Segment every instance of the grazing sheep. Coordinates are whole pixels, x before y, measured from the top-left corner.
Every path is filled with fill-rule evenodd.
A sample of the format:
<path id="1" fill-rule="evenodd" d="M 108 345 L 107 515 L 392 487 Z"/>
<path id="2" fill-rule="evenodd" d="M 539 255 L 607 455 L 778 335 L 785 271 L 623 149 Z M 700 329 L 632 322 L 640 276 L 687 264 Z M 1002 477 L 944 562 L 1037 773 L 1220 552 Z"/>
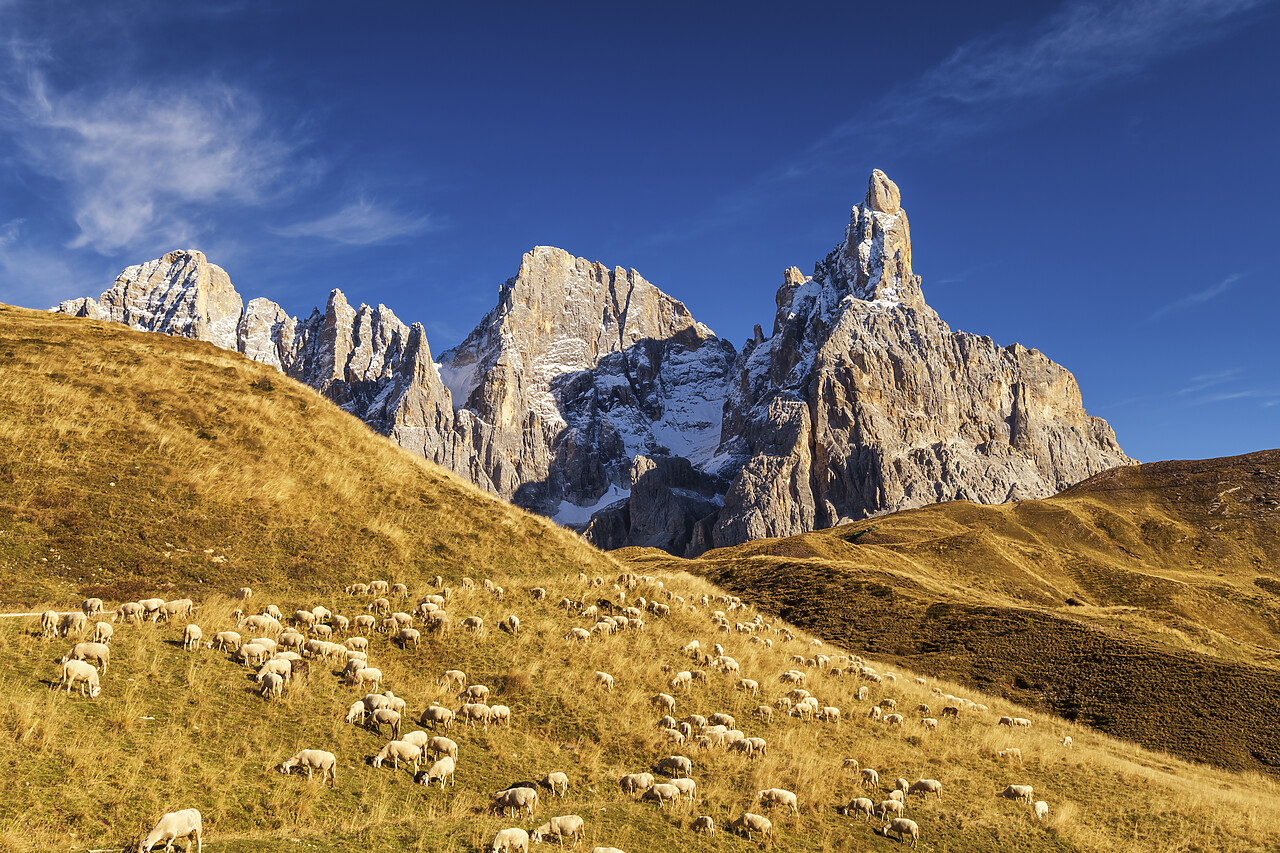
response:
<path id="1" fill-rule="evenodd" d="M 600 671 L 595 671 L 594 682 L 607 691 L 612 691 L 614 688 L 614 679 L 611 674 Z"/>
<path id="2" fill-rule="evenodd" d="M 694 820 L 690 828 L 695 832 L 704 832 L 709 835 L 714 835 L 716 830 L 713 818 L 711 816 L 703 815 Z"/>
<path id="3" fill-rule="evenodd" d="M 442 755 L 450 757 L 456 761 L 458 753 L 458 744 L 450 738 L 439 736 L 428 738 L 424 746 L 424 751 L 429 752 L 435 755 Z"/>
<path id="4" fill-rule="evenodd" d="M 891 795 L 888 799 L 882 801 L 875 806 L 875 814 L 879 817 L 886 817 L 890 811 L 900 817 L 903 813 L 905 809 L 905 803 L 900 799 L 896 798 Z M 892 793 L 901 796 L 901 792 L 896 791 Z"/>
<path id="5" fill-rule="evenodd" d="M 686 693 L 691 689 L 692 677 L 692 673 L 688 671 L 682 671 L 675 674 L 670 681 L 670 686 L 674 689 L 684 689 Z"/>
<path id="6" fill-rule="evenodd" d="M 1033 787 L 1029 785 L 1011 784 L 999 795 L 1004 798 L 1031 804 L 1034 791 Z"/>
<path id="7" fill-rule="evenodd" d="M 79 682 L 81 695 L 85 695 L 85 688 L 88 687 L 88 694 L 90 698 L 96 698 L 100 693 L 99 671 L 91 664 L 78 660 L 67 660 L 62 665 L 62 678 L 59 686 L 66 683 L 68 695 L 70 694 L 72 686 Z"/>
<path id="8" fill-rule="evenodd" d="M 944 718 L 951 717 L 958 718 L 959 714 L 959 709 L 953 706 L 943 707 L 941 715 Z"/>
<path id="9" fill-rule="evenodd" d="M 470 616 L 463 619 L 459 624 L 461 629 L 469 633 L 479 634 L 483 634 L 484 630 L 484 622 L 482 617 L 476 616 Z"/>
<path id="10" fill-rule="evenodd" d="M 444 790 L 446 781 L 456 785 L 455 773 L 456 769 L 456 763 L 455 759 L 446 755 L 438 760 L 423 774 L 419 774 L 417 781 L 428 788 L 433 781 L 439 781 L 440 789 Z"/>
<path id="11" fill-rule="evenodd" d="M 932 779 L 920 779 L 911 784 L 907 790 L 907 794 L 921 793 L 926 800 L 929 793 L 934 793 L 939 801 L 941 800 L 942 782 Z"/>
<path id="12" fill-rule="evenodd" d="M 520 629 L 520 620 L 515 614 L 511 614 L 502 622 L 502 628 L 514 636 L 518 636 Z"/>
<path id="13" fill-rule="evenodd" d="M 65 613 L 60 615 L 57 632 L 64 637 L 73 634 L 81 636 L 87 627 L 88 621 L 87 617 L 81 612 Z"/>
<path id="14" fill-rule="evenodd" d="M 501 830 L 495 836 L 492 846 L 491 853 L 528 853 L 530 836 L 524 829 L 514 827 Z"/>
<path id="15" fill-rule="evenodd" d="M 490 719 L 490 710 L 488 706 L 482 703 L 465 703 L 455 710 L 455 718 L 466 721 L 468 727 L 473 727 L 477 720 L 482 723 L 482 727 L 486 730 Z"/>
<path id="16" fill-rule="evenodd" d="M 52 637 L 57 635 L 60 615 L 57 611 L 48 610 L 41 613 L 41 633 L 43 638 Z M 118 610 L 117 615 L 120 615 Z"/>
<path id="17" fill-rule="evenodd" d="M 284 659 L 273 659 L 267 661 L 260 669 L 257 674 L 256 679 L 261 685 L 266 674 L 273 673 L 279 675 L 288 683 L 292 675 L 292 661 Z"/>
<path id="18" fill-rule="evenodd" d="M 1001 759 L 1011 761 L 1016 760 L 1021 766 L 1023 762 L 1020 748 L 1015 747 L 1011 747 L 997 751 L 997 757 Z"/>
<path id="19" fill-rule="evenodd" d="M 651 697 L 650 701 L 655 707 L 669 712 L 674 710 L 676 704 L 676 700 L 673 696 L 663 693 L 658 693 Z"/>
<path id="20" fill-rule="evenodd" d="M 197 650 L 202 639 L 203 635 L 202 630 L 198 625 L 192 624 L 188 624 L 184 630 L 184 650 L 191 651 Z"/>
<path id="21" fill-rule="evenodd" d="M 903 803 L 905 809 L 905 795 L 903 790 L 894 790 L 888 794 L 888 799 Z"/>
<path id="22" fill-rule="evenodd" d="M 251 663 L 258 665 L 265 661 L 271 653 L 267 647 L 256 643 L 245 643 L 238 648 L 234 656 L 243 663 L 247 664 Z"/>
<path id="23" fill-rule="evenodd" d="M 59 662 L 64 664 L 69 661 L 89 661 L 100 667 L 102 673 L 105 674 L 109 665 L 110 649 L 106 644 L 89 642 L 76 643 Z"/>
<path id="24" fill-rule="evenodd" d="M 577 815 L 566 815 L 556 817 L 538 827 L 532 834 L 532 841 L 542 843 L 546 837 L 556 837 L 563 848 L 565 837 L 573 838 L 575 845 L 580 841 L 584 822 L 583 818 Z"/>
<path id="25" fill-rule="evenodd" d="M 579 627 L 574 627 L 563 637 L 567 640 L 583 642 L 588 642 L 590 639 L 590 631 Z"/>
<path id="26" fill-rule="evenodd" d="M 1049 807 L 1046 801 L 1041 800 L 1034 803 L 1033 809 L 1035 817 L 1039 820 L 1043 820 L 1048 817 Z"/>
<path id="27" fill-rule="evenodd" d="M 996 726 L 1006 726 L 1011 727 L 1014 725 L 1012 717 L 1007 716 L 1003 716 L 998 719 Z"/>
<path id="28" fill-rule="evenodd" d="M 1014 717 L 1011 724 L 1015 727 L 1030 727 L 1032 724 L 1031 720 L 1026 718 Z"/>
<path id="29" fill-rule="evenodd" d="M 512 809 L 513 815 L 523 809 L 527 810 L 529 815 L 533 815 L 539 804 L 539 796 L 536 788 L 516 787 L 499 792 L 494 795 L 494 799 L 490 806 L 490 810 L 495 811 L 499 810 L 505 815 L 508 808 Z"/>
<path id="30" fill-rule="evenodd" d="M 860 775 L 863 786 L 879 787 L 879 779 L 878 772 L 871 768 L 862 768 Z"/>
<path id="31" fill-rule="evenodd" d="M 435 680 L 437 685 L 452 684 L 456 686 L 460 689 L 465 686 L 467 679 L 465 673 L 459 670 L 448 670 Z"/>
<path id="32" fill-rule="evenodd" d="M 654 776 L 646 772 L 641 773 L 627 774 L 620 778 L 619 782 L 621 789 L 624 793 L 632 793 L 643 792 L 654 785 Z"/>
<path id="33" fill-rule="evenodd" d="M 489 720 L 497 726 L 506 725 L 509 729 L 511 721 L 511 711 L 509 707 L 504 705 L 494 705 L 489 708 Z"/>
<path id="34" fill-rule="evenodd" d="M 730 823 L 728 827 L 729 831 L 739 834 L 745 834 L 750 842 L 754 832 L 760 832 L 766 839 L 770 839 L 773 833 L 771 821 L 766 817 L 747 812 Z"/>
<path id="35" fill-rule="evenodd" d="M 381 684 L 383 675 L 380 669 L 368 667 L 363 667 L 350 674 L 347 681 L 348 685 L 354 685 L 358 687 L 366 685 L 371 685 L 371 689 L 376 691 Z"/>
<path id="36" fill-rule="evenodd" d="M 697 785 L 696 781 L 690 778 L 676 778 L 667 783 L 679 790 L 682 796 L 686 797 L 691 803 L 697 798 Z"/>
<path id="37" fill-rule="evenodd" d="M 369 711 L 363 700 L 358 700 L 351 705 L 345 718 L 345 722 L 350 724 L 363 723 Z"/>
<path id="38" fill-rule="evenodd" d="M 419 761 L 423 753 L 423 749 L 417 745 L 403 741 L 393 740 L 375 755 L 372 767 L 379 768 L 389 757 L 393 764 L 393 769 L 398 769 L 398 764 L 400 760 L 412 762 L 414 775 L 419 770 Z"/>
<path id="39" fill-rule="evenodd" d="M 921 719 L 921 724 L 924 730 L 931 731 L 936 731 L 938 727 L 939 721 L 935 718 L 926 718 Z"/>
<path id="40" fill-rule="evenodd" d="M 856 815 L 860 814 L 865 816 L 868 822 L 873 818 L 875 805 L 871 799 L 863 797 L 859 797 L 851 800 L 847 805 L 840 810 L 841 814 L 847 815 L 852 813 Z"/>
<path id="41" fill-rule="evenodd" d="M 678 777 L 682 776 L 688 778 L 691 774 L 693 769 L 691 760 L 684 756 L 674 755 L 663 759 L 657 763 L 656 768 L 659 773 L 666 773 L 671 776 Z"/>
<path id="42" fill-rule="evenodd" d="M 90 618 L 100 615 L 104 612 L 102 599 L 97 598 L 88 598 L 82 602 L 81 609 L 86 618 Z"/>
<path id="43" fill-rule="evenodd" d="M 480 684 L 474 684 L 469 686 L 459 694 L 458 698 L 463 699 L 474 700 L 480 702 L 486 702 L 491 690 L 487 686 Z"/>
<path id="44" fill-rule="evenodd" d="M 909 835 L 911 839 L 911 847 L 917 847 L 919 838 L 919 827 L 915 822 L 909 819 L 898 817 L 887 823 L 881 830 L 881 834 L 887 838 L 890 833 L 896 833 L 898 842 L 902 844 L 904 835 Z"/>
<path id="45" fill-rule="evenodd" d="M 378 595 L 386 594 L 389 589 L 389 582 L 382 580 L 376 580 L 368 583 L 367 587 L 368 593 Z"/>
<path id="46" fill-rule="evenodd" d="M 868 713 L 868 718 L 874 721 L 877 721 L 881 719 L 882 711 L 878 706 L 873 706 Z"/>
<path id="47" fill-rule="evenodd" d="M 790 808 L 793 813 L 798 814 L 798 802 L 796 794 L 786 789 L 773 788 L 759 791 L 757 797 L 763 804 L 769 806 L 778 805 Z"/>
<path id="48" fill-rule="evenodd" d="M 261 695 L 267 698 L 280 698 L 283 694 L 283 690 L 285 682 L 284 677 L 276 673 L 268 672 L 259 677 L 260 683 L 262 684 Z"/>
<path id="49" fill-rule="evenodd" d="M 149 853 L 158 844 L 164 841 L 166 851 L 172 851 L 173 842 L 179 838 L 188 838 L 187 849 L 189 853 L 190 837 L 194 836 L 197 846 L 197 853 L 202 853 L 202 818 L 198 809 L 190 808 L 164 814 L 153 828 L 139 843 L 136 853 Z"/>
<path id="50" fill-rule="evenodd" d="M 712 725 L 722 725 L 731 728 L 736 725 L 736 721 L 733 716 L 722 712 L 718 712 L 713 714 L 708 718 L 708 722 Z"/>
<path id="51" fill-rule="evenodd" d="M 895 780 L 895 790 L 905 792 L 911 786 L 905 778 L 899 778 Z"/>
<path id="52" fill-rule="evenodd" d="M 883 721 L 888 725 L 891 726 L 897 725 L 895 726 L 904 727 L 904 718 L 902 714 L 895 714 L 884 715 Z"/>
<path id="53" fill-rule="evenodd" d="M 674 785 L 666 783 L 658 783 L 649 788 L 641 797 L 641 801 L 648 802 L 650 801 L 657 802 L 663 810 L 668 802 L 672 802 L 680 798 L 681 792 L 679 788 Z"/>
<path id="54" fill-rule="evenodd" d="M 279 769 L 282 774 L 290 775 L 292 770 L 297 767 L 302 767 L 306 769 L 309 781 L 313 778 L 313 771 L 319 770 L 322 774 L 321 782 L 322 787 L 326 778 L 330 779 L 331 787 L 336 788 L 336 758 L 333 753 L 321 750 L 309 749 L 304 749 L 280 764 Z"/>
<path id="55" fill-rule="evenodd" d="M 754 697 L 759 696 L 760 687 L 757 681 L 750 679 L 741 678 L 734 685 L 734 690 L 741 690 L 749 693 Z"/>
<path id="56" fill-rule="evenodd" d="M 554 795 L 562 798 L 566 796 L 569 785 L 569 780 L 567 774 L 557 771 L 549 774 L 541 780 L 542 784 L 551 790 Z"/>
<path id="57" fill-rule="evenodd" d="M 443 727 L 446 731 L 453 720 L 455 715 L 452 710 L 437 705 L 433 705 L 425 709 L 419 721 L 421 725 L 428 726 L 434 730 L 438 725 Z"/>
<path id="58" fill-rule="evenodd" d="M 253 597 L 253 592 L 251 588 L 247 587 L 241 587 L 235 592 L 234 597 L 241 600 L 247 600 Z"/>
<path id="59" fill-rule="evenodd" d="M 112 639 L 114 631 L 113 626 L 109 623 L 100 621 L 95 623 L 93 642 L 107 644 Z"/>
<path id="60" fill-rule="evenodd" d="M 372 711 L 368 718 L 369 725 L 380 735 L 382 725 L 390 725 L 393 739 L 399 739 L 401 722 L 401 714 L 389 708 L 380 708 Z"/>
<path id="61" fill-rule="evenodd" d="M 1065 736 L 1062 742 L 1062 746 L 1068 748 L 1073 748 L 1073 740 L 1071 736 Z"/>

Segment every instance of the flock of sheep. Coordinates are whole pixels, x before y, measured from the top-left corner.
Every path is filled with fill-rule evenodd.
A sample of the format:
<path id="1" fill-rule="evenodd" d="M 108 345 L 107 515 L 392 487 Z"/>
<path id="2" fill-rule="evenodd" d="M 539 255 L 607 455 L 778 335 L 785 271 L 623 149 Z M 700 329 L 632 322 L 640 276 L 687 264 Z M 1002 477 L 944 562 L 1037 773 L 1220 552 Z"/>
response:
<path id="1" fill-rule="evenodd" d="M 439 674 L 435 683 L 457 691 L 457 707 L 429 704 L 417 718 L 426 729 L 402 733 L 402 721 L 411 716 L 404 700 L 383 687 L 383 672 L 370 662 L 371 639 L 381 634 L 404 649 L 420 647 L 423 632 L 442 637 L 454 628 L 446 607 L 479 590 L 473 580 L 463 577 L 458 596 L 437 575 L 434 592 L 421 598 L 410 612 L 395 607 L 410 596 L 408 586 L 381 581 L 349 585 L 343 592 L 359 601 L 360 613 L 350 618 L 318 606 L 285 614 L 274 604 L 246 614 L 253 591 L 242 587 L 235 595 L 245 603 L 232 614 L 236 623 L 208 637 L 194 620 L 197 606 L 191 599 L 150 599 L 122 604 L 108 618 L 101 599 L 87 599 L 78 613 L 44 612 L 40 632 L 47 637 L 93 637 L 75 643 L 63 658 L 60 686 L 98 698 L 108 669 L 114 625 L 138 622 L 182 624 L 184 649 L 225 649 L 236 662 L 254 666 L 264 699 L 277 699 L 294 679 L 309 677 L 312 662 L 340 669 L 345 685 L 368 692 L 349 706 L 344 720 L 393 736 L 372 758 L 372 767 L 407 765 L 420 785 L 455 785 L 460 760 L 458 743 L 446 735 L 452 726 L 512 726 L 512 710 L 504 704 L 489 704 L 491 690 L 455 668 Z M 817 638 L 780 673 L 746 673 L 719 641 L 704 649 L 702 639 L 692 639 L 679 650 L 681 666 L 664 661 L 661 690 L 650 697 L 664 744 L 687 751 L 721 749 L 749 760 L 769 754 L 766 738 L 747 735 L 728 711 L 673 717 L 681 695 L 688 701 L 699 685 L 715 678 L 730 678 L 734 689 L 759 701 L 766 684 L 777 684 L 779 696 L 757 705 L 750 716 L 762 725 L 786 716 L 802 723 L 839 724 L 846 712 L 808 692 L 809 673 L 819 670 L 829 679 L 854 679 L 867 717 L 890 727 L 906 727 L 897 699 L 887 695 L 870 704 L 870 685 L 887 694 L 898 676 L 879 672 L 859 656 L 828 649 Z M 590 643 L 595 636 L 644 631 L 646 619 L 668 618 L 673 609 L 710 615 L 710 631 L 725 643 L 735 634 L 763 646 L 798 641 L 788 628 L 770 626 L 759 612 L 749 620 L 733 621 L 748 609 L 737 597 L 702 595 L 688 601 L 656 579 L 627 573 L 617 579 L 609 595 L 587 602 L 606 582 L 579 575 L 580 597 L 559 600 L 568 626 L 566 643 Z M 882 799 L 859 795 L 838 808 L 841 814 L 885 821 L 877 832 L 917 846 L 921 835 L 920 824 L 904 815 L 910 796 L 942 800 L 943 783 L 937 779 L 898 780 Z M 645 770 L 623 775 L 618 781 L 621 792 L 664 809 L 683 802 L 691 812 L 698 797 L 694 760 L 675 752 L 657 759 L 652 767 L 665 781 Z M 559 815 L 531 830 L 513 825 L 494 836 L 491 853 L 527 853 L 530 841 L 581 841 L 586 821 L 577 814 Z M 570 789 L 569 775 L 557 770 L 492 795 L 491 812 L 533 815 L 540 806 L 539 785 L 561 800 Z M 195 808 L 165 814 L 138 846 L 139 853 L 187 836 L 202 850 L 202 818 Z M 330 750 L 303 749 L 277 767 L 285 775 L 299 770 L 336 788 L 338 759 Z M 947 718 L 987 712 L 986 706 L 934 689 L 943 705 L 937 718 L 923 702 L 915 708 L 921 732 L 935 731 Z M 728 831 L 772 842 L 774 825 L 767 815 L 746 810 L 728 823 Z M 797 794 L 776 786 L 756 793 L 761 812 L 777 809 L 799 815 Z M 1035 818 L 1046 819 L 1049 806 L 1028 785 L 1012 784 L 1000 796 L 1032 805 Z M 842 764 L 867 790 L 882 791 L 879 772 L 849 757 Z M 481 635 L 486 629 L 481 617 L 469 616 L 457 623 L 459 630 Z M 700 815 L 690 823 L 693 832 L 716 833 L 713 816 Z M 614 675 L 596 670 L 592 681 L 602 693 L 615 689 Z M 501 621 L 499 628 L 518 637 L 521 620 L 513 613 Z M 1030 720 L 1002 716 L 996 725 L 1024 728 Z M 1015 747 L 999 751 L 998 758 L 1021 763 L 1021 751 Z M 494 599 L 504 599 L 506 591 L 485 579 L 483 587 Z M 527 592 L 535 600 L 547 599 L 547 590 L 537 587 Z M 623 853 L 612 847 L 596 847 L 591 853 Z"/>

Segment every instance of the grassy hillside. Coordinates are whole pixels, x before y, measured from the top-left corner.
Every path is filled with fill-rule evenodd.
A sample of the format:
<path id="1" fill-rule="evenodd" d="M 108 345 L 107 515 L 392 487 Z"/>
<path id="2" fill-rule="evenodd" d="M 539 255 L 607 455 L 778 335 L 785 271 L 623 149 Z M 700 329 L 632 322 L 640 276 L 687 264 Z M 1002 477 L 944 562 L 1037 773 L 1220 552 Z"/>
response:
<path id="1" fill-rule="evenodd" d="M 909 669 L 878 685 L 790 660 L 815 655 L 806 635 L 760 630 L 771 646 L 716 629 L 702 597 L 722 593 L 701 577 L 665 569 L 621 586 L 617 565 L 573 536 L 495 500 L 387 444 L 310 392 L 257 365 L 204 345 L 83 321 L 0 307 L 0 610 L 73 610 L 88 593 L 115 604 L 146 595 L 196 598 L 205 635 L 234 626 L 234 608 L 325 606 L 350 617 L 364 612 L 370 598 L 344 596 L 342 586 L 378 577 L 410 586 L 405 609 L 433 590 L 436 573 L 451 587 L 452 632 L 404 649 L 374 633 L 368 656 L 408 707 L 406 731 L 431 701 L 454 706 L 454 691 L 435 683 L 444 669 L 460 668 L 513 710 L 511 728 L 450 728 L 460 747 L 456 785 L 445 790 L 414 785 L 409 771 L 369 765 L 389 736 L 343 722 L 346 708 L 365 692 L 341 683 L 336 664 L 313 659 L 310 674 L 274 702 L 259 697 L 252 671 L 223 652 L 182 650 L 183 624 L 116 624 L 110 665 L 96 700 L 50 689 L 71 638 L 43 638 L 33 616 L 0 617 L 0 760 L 9 781 L 0 804 L 0 848 L 22 850 L 130 850 L 163 811 L 199 807 L 212 853 L 298 847 L 321 851 L 487 851 L 498 828 L 536 826 L 554 814 L 577 813 L 587 819 L 583 850 L 606 844 L 627 851 L 748 851 L 762 846 L 722 831 L 746 809 L 761 812 L 755 792 L 778 785 L 798 793 L 799 814 L 773 810 L 777 849 L 808 851 L 890 850 L 897 844 L 834 808 L 858 795 L 885 797 L 898 777 L 942 780 L 943 801 L 911 800 L 906 813 L 921 829 L 920 850 L 1114 851 L 1118 839 L 1126 851 L 1262 851 L 1280 848 L 1278 785 L 1268 777 L 1195 766 L 937 679 L 918 685 Z M 679 648 L 695 637 L 708 649 L 717 641 L 763 689 L 759 700 L 733 689 L 736 676 L 714 672 L 677 697 L 675 716 L 729 711 L 746 734 L 768 739 L 768 755 L 753 759 L 714 749 L 672 746 L 650 701 L 676 671 L 697 666 Z M 616 781 L 675 752 L 692 757 L 699 799 L 665 810 L 622 794 Z M 646 614 L 646 627 L 573 643 L 563 635 L 596 622 L 559 607 L 561 597 L 643 606 L 642 598 L 670 605 L 671 615 Z M 813 694 L 843 711 L 841 723 L 754 719 L 750 711 L 786 692 L 777 674 L 796 665 L 806 670 Z M 544 788 L 536 817 L 499 817 L 487 809 L 491 792 L 557 770 L 570 775 L 571 793 L 559 803 Z M 276 772 L 278 763 L 303 747 L 330 750 L 340 759 L 336 789 Z M 926 731 L 915 708 L 925 702 L 939 715 L 946 692 L 990 704 Z M 1028 807 L 996 796 L 1009 783 L 1030 784 L 1050 806 L 1049 820 L 1037 823 Z M 870 720 L 868 709 L 892 697 L 907 720 L 901 729 Z M 843 765 L 848 757 L 880 771 L 880 785 L 865 789 Z M 695 815 L 712 815 L 722 832 L 709 839 L 689 831 Z M 462 586 L 463 575 L 504 586 L 504 596 Z M 1001 714 L 1030 716 L 1030 729 L 996 727 Z M 469 615 L 482 616 L 488 630 L 470 635 L 456 626 Z M 607 694 L 593 684 L 596 669 L 614 674 L 617 689 Z M 997 760 L 996 749 L 1020 747 L 1022 763 Z M 509 613 L 521 617 L 518 635 L 496 628 Z M 244 583 L 256 590 L 244 604 L 227 596 Z M 730 611 L 732 621 L 750 622 L 756 610 Z M 867 656 L 882 673 L 896 668 Z M 605 581 L 585 587 L 580 574 Z"/>
<path id="2" fill-rule="evenodd" d="M 1157 463 L 1108 471 L 1050 499 L 994 506 L 957 502 L 908 511 L 845 527 L 714 551 L 695 561 L 678 561 L 656 552 L 622 551 L 614 555 L 635 566 L 691 570 L 825 636 L 1159 749 L 1232 768 L 1280 772 L 1280 727 L 1274 726 L 1280 678 L 1280 450 L 1227 459 Z"/>

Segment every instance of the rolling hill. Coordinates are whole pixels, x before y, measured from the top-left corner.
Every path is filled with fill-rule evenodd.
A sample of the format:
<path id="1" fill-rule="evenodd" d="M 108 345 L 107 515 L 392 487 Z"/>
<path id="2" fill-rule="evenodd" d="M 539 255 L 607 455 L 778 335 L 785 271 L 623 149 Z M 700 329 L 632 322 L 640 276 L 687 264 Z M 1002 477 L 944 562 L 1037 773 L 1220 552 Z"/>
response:
<path id="1" fill-rule="evenodd" d="M 500 827 L 533 828 L 554 814 L 579 813 L 587 820 L 582 849 L 608 845 L 628 851 L 747 851 L 762 845 L 723 831 L 744 810 L 762 811 L 756 792 L 776 785 L 798 793 L 798 811 L 772 810 L 777 849 L 804 851 L 889 850 L 897 844 L 835 808 L 856 796 L 886 797 L 895 777 L 939 779 L 946 791 L 941 801 L 912 797 L 906 814 L 920 825 L 922 851 L 1111 851 L 1120 837 L 1127 851 L 1261 851 L 1280 847 L 1280 810 L 1274 778 L 1182 762 L 931 675 L 924 685 L 889 652 L 823 647 L 849 670 L 795 663 L 818 649 L 770 610 L 735 609 L 725 591 L 683 569 L 706 570 L 700 561 L 624 577 L 614 558 L 400 450 L 312 392 L 268 369 L 209 345 L 0 306 L 0 666 L 0 761 L 9 782 L 0 804 L 0 848 L 20 850 L 131 850 L 163 811 L 199 807 L 212 853 L 303 847 L 319 851 L 487 851 Z M 194 598 L 205 635 L 235 628 L 235 609 L 326 607 L 350 617 L 367 612 L 370 597 L 345 595 L 345 585 L 377 578 L 408 585 L 405 610 L 437 590 L 436 575 L 447 588 L 454 630 L 402 646 L 381 633 L 369 635 L 369 658 L 406 705 L 406 730 L 433 700 L 454 707 L 456 690 L 438 682 L 445 669 L 461 669 L 513 712 L 510 727 L 452 727 L 460 751 L 457 783 L 445 789 L 416 786 L 407 768 L 373 767 L 370 760 L 391 735 L 343 721 L 363 692 L 340 678 L 341 663 L 320 659 L 277 700 L 261 698 L 253 672 L 224 651 L 182 649 L 183 624 L 118 623 L 97 699 L 53 690 L 71 638 L 44 638 L 32 611 L 73 611 L 91 594 L 114 605 L 145 596 Z M 768 754 L 753 759 L 716 748 L 677 747 L 658 725 L 652 696 L 673 692 L 678 716 L 728 711 L 747 734 L 767 739 Z M 697 802 L 661 808 L 621 793 L 617 780 L 679 751 L 693 758 Z M 807 671 L 809 691 L 843 712 L 840 723 L 753 717 L 753 708 L 786 692 L 777 674 L 795 666 Z M 545 790 L 535 817 L 495 815 L 488 807 L 492 792 L 557 770 L 568 773 L 572 787 L 562 802 Z M 593 628 L 596 619 L 561 607 L 563 597 L 608 610 L 628 605 L 644 608 L 644 628 L 592 633 L 585 644 L 565 639 L 571 627 Z M 277 772 L 278 764 L 303 747 L 330 750 L 339 758 L 336 788 Z M 736 677 L 691 660 L 680 648 L 696 637 L 707 650 L 717 641 L 761 687 L 759 699 L 735 688 Z M 920 724 L 920 703 L 940 714 L 948 693 L 990 705 L 986 713 L 969 708 L 932 731 Z M 1009 783 L 1030 784 L 1051 806 L 1047 821 L 997 794 Z M 870 719 L 869 708 L 892 698 L 905 718 L 901 728 Z M 887 527 L 854 538 L 849 528 L 821 546 L 856 551 Z M 879 770 L 879 784 L 865 788 L 844 765 L 848 758 Z M 708 670 L 686 693 L 669 687 L 674 671 Z M 758 627 L 751 635 L 713 624 L 713 610 Z M 709 838 L 690 831 L 696 815 L 711 815 L 722 831 Z M 1027 730 L 993 725 L 1000 715 L 1027 716 Z M 853 675 L 858 666 L 874 666 L 887 676 L 879 684 Z M 611 693 L 595 685 L 596 670 L 615 676 Z M 459 630 L 468 615 L 484 619 L 483 632 Z M 1020 748 L 1020 762 L 998 760 L 997 749 Z M 518 633 L 497 628 L 512 613 L 521 619 Z M 244 584 L 256 591 L 247 602 L 229 596 Z M 743 563 L 795 558 L 756 554 Z M 795 604 L 791 620 L 805 621 L 808 610 Z"/>

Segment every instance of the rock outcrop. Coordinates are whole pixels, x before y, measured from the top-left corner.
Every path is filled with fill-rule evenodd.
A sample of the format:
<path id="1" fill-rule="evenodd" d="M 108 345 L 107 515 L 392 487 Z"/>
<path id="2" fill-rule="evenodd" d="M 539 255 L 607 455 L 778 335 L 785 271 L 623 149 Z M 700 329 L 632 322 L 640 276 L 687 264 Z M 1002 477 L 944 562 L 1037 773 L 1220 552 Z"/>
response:
<path id="1" fill-rule="evenodd" d="M 383 305 L 351 307 L 339 290 L 303 321 L 263 298 L 243 303 L 224 271 L 196 251 L 178 251 L 125 271 L 99 299 L 72 300 L 53 310 L 204 340 L 242 353 L 310 385 L 402 446 L 515 503 L 576 527 L 602 547 L 645 545 L 687 555 L 764 536 L 788 535 L 874 514 L 957 498 L 985 502 L 1046 496 L 1109 467 L 1128 463 L 1107 423 L 1086 414 L 1072 374 L 1036 351 L 950 330 L 927 304 L 911 265 L 910 228 L 897 185 L 876 170 L 838 246 L 806 277 L 795 266 L 785 271 L 770 336 L 757 326 L 741 352 L 696 321 L 684 306 L 631 270 L 609 268 L 545 246 L 524 255 L 518 274 L 500 287 L 497 305 L 461 344 L 434 360 L 421 325 L 407 326 Z"/>

